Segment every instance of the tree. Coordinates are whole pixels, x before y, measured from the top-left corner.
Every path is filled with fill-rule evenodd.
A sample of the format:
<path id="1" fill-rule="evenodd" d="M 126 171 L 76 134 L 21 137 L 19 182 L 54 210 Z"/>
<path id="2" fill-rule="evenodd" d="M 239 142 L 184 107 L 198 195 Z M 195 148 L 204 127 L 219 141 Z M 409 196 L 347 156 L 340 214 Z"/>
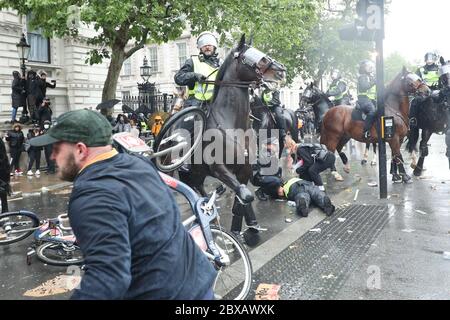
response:
<path id="1" fill-rule="evenodd" d="M 246 1 L 224 0 L 188 0 L 178 1 L 158 0 L 154 1 L 144 0 L 0 0 L 0 9 L 9 8 L 16 9 L 20 15 L 32 13 L 31 28 L 42 28 L 45 35 L 51 37 L 78 36 L 78 30 L 70 23 L 74 19 L 94 28 L 98 35 L 87 40 L 88 44 L 93 45 L 86 62 L 93 64 L 101 63 L 105 59 L 111 59 L 102 94 L 102 101 L 114 98 L 121 68 L 124 61 L 147 43 L 161 43 L 177 39 L 189 23 L 194 35 L 204 30 L 214 30 L 223 35 L 226 31 L 239 32 L 254 31 L 255 41 L 283 62 L 287 61 L 290 77 L 291 79 L 299 68 L 293 62 L 297 60 L 296 52 L 301 52 L 305 37 L 310 28 L 309 24 L 317 14 L 317 4 L 321 0 L 250 0 Z M 129 49 L 127 45 L 130 41 L 134 44 Z M 79 12 L 79 16 L 74 16 L 73 12 Z"/>
<path id="2" fill-rule="evenodd" d="M 414 69 L 416 69 L 413 63 L 411 63 L 404 57 L 399 53 L 398 52 L 394 52 L 388 56 L 385 60 L 384 64 L 385 70 L 385 82 L 387 83 L 394 79 L 399 73 L 402 69 L 404 65 L 409 71 L 413 72 L 417 71 Z"/>

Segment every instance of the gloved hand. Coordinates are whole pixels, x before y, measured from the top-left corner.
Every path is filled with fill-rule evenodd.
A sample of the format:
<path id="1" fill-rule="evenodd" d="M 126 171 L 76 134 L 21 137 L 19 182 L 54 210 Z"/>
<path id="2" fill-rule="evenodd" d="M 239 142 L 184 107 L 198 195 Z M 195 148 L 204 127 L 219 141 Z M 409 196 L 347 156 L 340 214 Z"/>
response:
<path id="1" fill-rule="evenodd" d="M 202 82 L 206 80 L 206 77 L 203 75 L 199 73 L 195 73 L 195 78 L 196 82 Z"/>

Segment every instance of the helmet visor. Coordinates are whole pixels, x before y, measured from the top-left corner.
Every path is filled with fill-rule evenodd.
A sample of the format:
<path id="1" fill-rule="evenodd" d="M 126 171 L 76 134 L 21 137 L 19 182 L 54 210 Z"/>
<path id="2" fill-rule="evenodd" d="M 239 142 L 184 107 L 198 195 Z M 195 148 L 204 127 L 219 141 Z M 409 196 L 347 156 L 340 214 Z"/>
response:
<path id="1" fill-rule="evenodd" d="M 217 48 L 217 40 L 213 34 L 212 34 L 209 33 L 201 35 L 198 39 L 197 44 L 198 49 L 200 49 L 205 46 L 208 45 L 215 46 L 213 47 Z"/>

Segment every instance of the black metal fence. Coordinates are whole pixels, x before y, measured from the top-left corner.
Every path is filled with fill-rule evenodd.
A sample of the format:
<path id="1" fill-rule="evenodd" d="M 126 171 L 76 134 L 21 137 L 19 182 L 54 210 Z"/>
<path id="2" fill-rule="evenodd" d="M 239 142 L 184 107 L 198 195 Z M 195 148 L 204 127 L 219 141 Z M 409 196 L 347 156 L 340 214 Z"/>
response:
<path id="1" fill-rule="evenodd" d="M 171 107 L 174 102 L 174 96 L 164 93 L 163 94 L 155 95 L 146 94 L 137 96 L 122 96 L 122 104 L 126 105 L 135 111 L 139 109 L 141 110 L 143 109 L 148 110 L 148 113 L 163 112 L 170 112 Z"/>

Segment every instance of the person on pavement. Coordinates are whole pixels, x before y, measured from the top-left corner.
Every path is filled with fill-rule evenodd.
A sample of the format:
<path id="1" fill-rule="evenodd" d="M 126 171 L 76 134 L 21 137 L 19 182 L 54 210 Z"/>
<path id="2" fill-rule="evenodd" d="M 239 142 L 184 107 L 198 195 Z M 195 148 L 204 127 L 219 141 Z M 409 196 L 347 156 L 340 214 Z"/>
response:
<path id="1" fill-rule="evenodd" d="M 2 138 L 0 136 L 0 196 L 1 212 L 3 213 L 9 211 L 7 198 L 11 191 L 10 186 L 10 163 L 7 154 L 5 145 Z"/>
<path id="2" fill-rule="evenodd" d="M 297 144 L 292 138 L 287 138 L 286 147 L 292 156 L 293 153 L 297 162 L 294 166 L 295 171 L 302 179 L 313 182 L 319 189 L 323 191 L 325 190 L 320 173 L 327 169 L 331 169 L 335 162 L 335 155 L 331 152 L 327 150 L 326 146 L 319 144 L 303 143 Z"/>
<path id="3" fill-rule="evenodd" d="M 72 295 L 71 299 L 213 299 L 214 295 L 212 289 L 216 275 L 216 271 L 184 227 L 180 219 L 180 213 L 172 193 L 164 183 L 151 161 L 146 158 L 117 152 L 111 145 L 112 128 L 107 119 L 98 112 L 83 109 L 68 112 L 61 115 L 47 133 L 31 140 L 31 145 L 38 146 L 54 144 L 52 156 L 58 166 L 58 176 L 64 180 L 74 182 L 68 208 L 70 223 L 84 256 L 86 268 L 79 287 Z M 143 184 L 152 188 L 142 188 Z"/>
<path id="4" fill-rule="evenodd" d="M 292 178 L 285 183 L 279 176 L 267 176 L 263 183 L 261 184 L 261 188 L 264 193 L 275 199 L 286 199 L 295 202 L 297 214 L 303 217 L 308 217 L 311 203 L 315 205 L 325 212 L 327 216 L 331 216 L 335 212 L 335 207 L 332 203 L 330 198 L 312 182 L 303 180 L 299 178 Z"/>
<path id="5" fill-rule="evenodd" d="M 11 157 L 11 175 L 15 174 L 16 175 L 22 175 L 23 173 L 20 167 L 20 157 L 23 150 L 24 136 L 22 130 L 22 126 L 18 123 L 14 123 L 12 130 L 9 130 L 6 134 L 6 140 L 9 144 L 10 153 Z"/>

